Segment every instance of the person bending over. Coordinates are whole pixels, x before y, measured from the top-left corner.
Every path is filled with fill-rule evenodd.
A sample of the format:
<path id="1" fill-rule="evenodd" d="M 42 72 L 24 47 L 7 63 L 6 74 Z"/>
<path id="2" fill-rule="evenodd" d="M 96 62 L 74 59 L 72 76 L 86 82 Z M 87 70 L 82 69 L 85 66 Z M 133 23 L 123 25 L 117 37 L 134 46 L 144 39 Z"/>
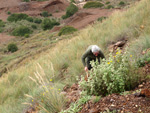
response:
<path id="1" fill-rule="evenodd" d="M 90 45 L 82 56 L 82 62 L 85 68 L 83 69 L 86 71 L 93 69 L 92 68 L 91 64 L 89 63 L 92 61 L 96 61 L 97 58 L 99 63 L 100 63 L 100 57 L 101 59 L 105 58 L 104 54 L 103 53 L 100 48 L 101 47 L 99 47 L 96 45 Z"/>

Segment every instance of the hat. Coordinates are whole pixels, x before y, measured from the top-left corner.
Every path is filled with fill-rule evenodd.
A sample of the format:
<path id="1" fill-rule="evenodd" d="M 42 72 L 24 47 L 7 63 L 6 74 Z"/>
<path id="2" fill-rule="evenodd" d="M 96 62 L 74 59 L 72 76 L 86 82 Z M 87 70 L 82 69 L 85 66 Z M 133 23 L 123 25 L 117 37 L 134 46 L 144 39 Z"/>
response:
<path id="1" fill-rule="evenodd" d="M 92 53 L 95 53 L 100 51 L 100 49 L 97 45 L 93 45 L 92 48 Z"/>

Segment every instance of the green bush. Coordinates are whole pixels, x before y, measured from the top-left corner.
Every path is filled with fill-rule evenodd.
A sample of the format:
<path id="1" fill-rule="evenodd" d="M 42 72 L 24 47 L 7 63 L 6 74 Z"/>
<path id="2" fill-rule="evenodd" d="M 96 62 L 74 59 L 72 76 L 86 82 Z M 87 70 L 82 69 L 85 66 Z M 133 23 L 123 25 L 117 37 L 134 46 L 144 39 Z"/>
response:
<path id="1" fill-rule="evenodd" d="M 134 58 L 130 57 L 129 53 L 120 54 L 122 53 L 119 50 L 116 54 L 116 56 L 113 56 L 111 53 L 110 56 L 107 60 L 103 59 L 100 65 L 99 64 L 98 62 L 93 62 L 91 63 L 93 67 L 91 71 L 89 72 L 90 74 L 89 78 L 88 76 L 88 81 L 86 82 L 83 76 L 81 82 L 79 83 L 81 88 L 86 91 L 87 91 L 88 94 L 101 95 L 105 95 L 114 93 L 118 93 L 122 92 L 126 90 L 130 90 L 136 86 L 139 82 L 140 75 L 136 72 L 137 68 L 136 64 L 133 59 Z"/>
<path id="2" fill-rule="evenodd" d="M 106 4 L 110 4 L 109 0 L 108 2 L 107 0 Z"/>
<path id="3" fill-rule="evenodd" d="M 101 21 L 101 23 L 104 19 L 108 18 L 103 16 L 99 18 L 98 17 L 97 21 Z"/>
<path id="4" fill-rule="evenodd" d="M 9 15 L 12 13 L 9 11 L 6 13 Z"/>
<path id="5" fill-rule="evenodd" d="M 12 14 L 6 19 L 11 22 L 16 22 L 22 20 L 27 20 L 25 19 L 29 16 L 26 14 L 21 13 L 19 14 Z"/>
<path id="6" fill-rule="evenodd" d="M 17 28 L 12 31 L 12 35 L 17 36 L 25 36 L 25 34 L 31 34 L 32 32 L 28 27 L 24 26 L 21 26 Z"/>
<path id="7" fill-rule="evenodd" d="M 31 17 L 27 17 L 26 20 L 30 22 L 33 22 L 33 18 Z"/>
<path id="8" fill-rule="evenodd" d="M 114 6 L 110 5 L 109 5 L 105 8 L 108 9 L 114 8 Z"/>
<path id="9" fill-rule="evenodd" d="M 5 23 L 0 19 L 0 28 L 3 27 L 5 27 Z"/>
<path id="10" fill-rule="evenodd" d="M 16 44 L 12 43 L 7 46 L 8 51 L 12 52 L 12 53 L 18 50 L 18 48 Z"/>
<path id="11" fill-rule="evenodd" d="M 52 16 L 51 12 L 50 14 L 49 12 L 49 16 Z M 57 9 L 57 11 L 58 11 L 58 10 Z"/>
<path id="12" fill-rule="evenodd" d="M 75 3 L 75 0 L 70 0 L 71 3 Z"/>
<path id="13" fill-rule="evenodd" d="M 34 23 L 40 24 L 41 22 L 42 24 L 42 19 L 36 18 L 34 19 Z"/>
<path id="14" fill-rule="evenodd" d="M 59 25 L 61 24 L 54 19 L 51 19 L 45 18 L 42 23 L 42 29 L 45 30 L 52 29 L 55 25 Z"/>
<path id="15" fill-rule="evenodd" d="M 99 8 L 103 6 L 105 5 L 99 2 L 93 1 L 89 1 L 91 2 L 87 2 L 83 7 L 84 8 Z"/>
<path id="16" fill-rule="evenodd" d="M 0 33 L 4 32 L 3 31 L 3 28 L 0 27 Z"/>
<path id="17" fill-rule="evenodd" d="M 70 26 L 66 26 L 62 28 L 61 28 L 58 34 L 59 36 L 67 34 L 70 34 L 78 30 Z"/>
<path id="18" fill-rule="evenodd" d="M 25 2 L 29 2 L 31 0 L 22 0 Z"/>
<path id="19" fill-rule="evenodd" d="M 49 15 L 47 11 L 43 11 L 41 14 L 41 16 L 46 17 L 50 16 Z"/>
<path id="20" fill-rule="evenodd" d="M 25 38 L 29 38 L 30 35 L 29 34 L 25 34 L 24 36 Z"/>
<path id="21" fill-rule="evenodd" d="M 121 1 L 120 1 L 119 5 L 121 6 L 125 5 L 125 2 Z"/>
<path id="22" fill-rule="evenodd" d="M 142 56 L 142 57 L 137 60 L 137 63 L 138 67 L 143 67 L 147 64 L 145 63 L 150 63 L 150 53 L 148 53 Z"/>
<path id="23" fill-rule="evenodd" d="M 64 19 L 65 19 L 73 15 L 74 15 L 74 12 L 75 14 L 78 10 L 78 7 L 71 3 L 67 8 L 66 10 L 66 14 L 61 17 Z"/>
<path id="24" fill-rule="evenodd" d="M 34 29 L 37 29 L 37 26 L 36 25 L 32 25 L 30 26 Z"/>

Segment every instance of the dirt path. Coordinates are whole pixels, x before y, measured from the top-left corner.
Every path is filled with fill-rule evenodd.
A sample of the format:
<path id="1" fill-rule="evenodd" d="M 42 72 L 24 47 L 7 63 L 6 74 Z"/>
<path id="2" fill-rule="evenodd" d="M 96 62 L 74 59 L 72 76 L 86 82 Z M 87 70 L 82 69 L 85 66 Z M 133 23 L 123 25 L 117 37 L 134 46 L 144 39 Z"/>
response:
<path id="1" fill-rule="evenodd" d="M 74 15 L 71 17 L 65 20 L 64 23 L 66 23 L 66 25 L 72 26 L 78 29 L 79 29 L 83 28 L 89 24 L 93 23 L 94 21 L 98 19 L 98 18 L 103 16 L 106 17 L 110 16 L 114 11 L 119 10 L 117 9 L 100 9 L 96 8 L 98 9 L 82 9 Z"/>
<path id="2" fill-rule="evenodd" d="M 0 44 L 8 42 L 10 39 L 15 38 L 14 36 L 10 36 L 4 33 L 0 33 Z"/>

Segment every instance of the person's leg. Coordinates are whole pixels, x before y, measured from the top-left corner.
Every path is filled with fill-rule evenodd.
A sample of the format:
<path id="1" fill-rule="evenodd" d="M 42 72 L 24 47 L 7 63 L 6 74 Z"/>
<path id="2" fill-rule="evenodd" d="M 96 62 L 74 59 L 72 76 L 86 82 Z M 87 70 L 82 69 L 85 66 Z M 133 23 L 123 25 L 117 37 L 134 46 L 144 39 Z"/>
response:
<path id="1" fill-rule="evenodd" d="M 88 70 L 91 70 L 92 68 L 91 64 L 89 63 L 93 60 L 91 58 L 87 57 L 86 62 Z"/>

